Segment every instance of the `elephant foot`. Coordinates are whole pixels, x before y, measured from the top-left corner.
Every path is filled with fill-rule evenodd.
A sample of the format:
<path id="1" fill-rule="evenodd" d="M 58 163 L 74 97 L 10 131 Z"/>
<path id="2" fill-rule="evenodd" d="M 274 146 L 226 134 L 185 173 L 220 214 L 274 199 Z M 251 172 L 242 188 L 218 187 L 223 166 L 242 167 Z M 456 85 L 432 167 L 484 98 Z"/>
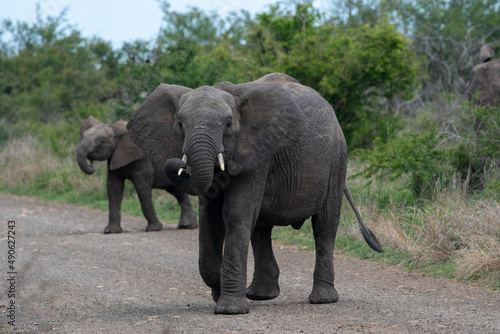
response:
<path id="1" fill-rule="evenodd" d="M 198 224 L 197 222 L 196 215 L 193 211 L 191 213 L 183 215 L 182 214 L 177 227 L 179 229 L 194 229 L 198 228 Z"/>
<path id="2" fill-rule="evenodd" d="M 114 233 L 121 233 L 123 231 L 120 225 L 118 224 L 109 224 L 105 227 L 104 232 L 105 234 Z"/>
<path id="3" fill-rule="evenodd" d="M 157 223 L 148 224 L 146 228 L 147 233 L 148 232 L 161 231 L 163 229 L 163 225 L 159 222 L 155 222 Z"/>
<path id="4" fill-rule="evenodd" d="M 252 281 L 251 285 L 247 288 L 246 295 L 248 299 L 255 300 L 268 300 L 273 299 L 278 297 L 280 293 L 279 285 L 277 281 L 272 283 L 256 283 Z"/>
<path id="5" fill-rule="evenodd" d="M 320 286 L 315 284 L 311 293 L 309 297 L 309 302 L 312 304 L 320 304 L 333 303 L 338 301 L 339 296 L 336 290 L 333 285 L 322 285 Z"/>
<path id="6" fill-rule="evenodd" d="M 231 296 L 227 296 L 221 295 L 215 307 L 214 312 L 216 314 L 245 314 L 249 313 L 250 306 L 247 300 L 244 296 L 237 296 L 239 297 Z"/>

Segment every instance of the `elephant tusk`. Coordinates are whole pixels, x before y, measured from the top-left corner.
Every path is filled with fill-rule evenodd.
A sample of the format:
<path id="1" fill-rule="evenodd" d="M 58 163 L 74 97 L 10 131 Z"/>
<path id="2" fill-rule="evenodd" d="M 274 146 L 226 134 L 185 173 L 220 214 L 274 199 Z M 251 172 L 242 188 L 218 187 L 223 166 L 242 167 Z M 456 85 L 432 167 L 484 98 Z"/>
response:
<path id="1" fill-rule="evenodd" d="M 219 153 L 217 157 L 218 157 L 218 159 L 219 165 L 221 170 L 224 171 L 225 169 L 225 167 L 223 155 L 222 153 Z"/>
<path id="2" fill-rule="evenodd" d="M 182 158 L 182 161 L 185 163 L 187 163 L 188 158 L 186 154 L 184 154 Z M 182 173 L 184 169 L 185 168 L 180 168 L 178 172 L 178 176 L 180 176 Z"/>

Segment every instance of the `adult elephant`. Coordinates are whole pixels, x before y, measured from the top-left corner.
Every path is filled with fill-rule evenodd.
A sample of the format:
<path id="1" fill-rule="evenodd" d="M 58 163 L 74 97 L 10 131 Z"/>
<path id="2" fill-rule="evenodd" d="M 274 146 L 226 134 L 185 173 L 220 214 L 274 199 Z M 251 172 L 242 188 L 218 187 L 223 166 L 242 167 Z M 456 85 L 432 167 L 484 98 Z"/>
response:
<path id="1" fill-rule="evenodd" d="M 500 105 L 500 59 L 493 59 L 494 55 L 494 47 L 489 44 L 485 44 L 480 49 L 478 56 L 478 64 L 471 70 L 469 84 L 467 90 L 467 96 L 478 104 L 481 105 Z"/>
<path id="2" fill-rule="evenodd" d="M 150 156 L 157 165 L 164 164 L 166 173 L 172 182 L 188 193 L 200 196 L 199 263 L 200 274 L 207 285 L 212 288 L 212 296 L 216 304 L 215 313 L 236 314 L 249 312 L 249 303 L 245 297 L 255 300 L 267 300 L 279 296 L 279 269 L 272 250 L 271 232 L 274 225 L 290 225 L 298 230 L 311 215 L 316 249 L 316 262 L 313 287 L 309 299 L 310 303 L 332 303 L 339 299 L 334 283 L 333 251 L 344 191 L 348 194 L 345 184 L 347 165 L 347 148 L 343 134 L 332 108 L 316 91 L 299 83 L 289 75 L 273 73 L 256 81 L 234 85 L 226 82 L 212 87 L 189 88 L 173 85 L 161 84 L 143 103 L 129 121 L 128 127 L 132 140 Z M 247 254 L 250 240 L 252 245 L 255 262 L 253 281 L 246 289 Z M 368 242 L 376 251 L 381 251 L 378 241 L 359 221 Z"/>
<path id="3" fill-rule="evenodd" d="M 94 173 L 95 169 L 92 164 L 94 160 L 103 161 L 108 160 L 107 181 L 107 190 L 109 209 L 109 221 L 103 233 L 122 233 L 121 220 L 121 205 L 124 187 L 124 180 L 129 179 L 134 184 L 141 206 L 144 215 L 148 223 L 145 231 L 160 231 L 163 226 L 157 217 L 152 200 L 152 188 L 164 189 L 175 196 L 181 208 L 181 216 L 177 227 L 181 229 L 190 229 L 198 227 L 196 215 L 191 206 L 188 195 L 181 191 L 170 182 L 161 170 L 155 169 L 150 159 L 131 141 L 126 128 L 126 122 L 121 121 L 111 124 L 105 124 L 91 116 L 82 123 L 80 129 L 80 140 L 76 150 L 76 158 L 78 165 L 83 172 L 90 175 Z M 86 160 L 92 161 L 90 166 Z"/>

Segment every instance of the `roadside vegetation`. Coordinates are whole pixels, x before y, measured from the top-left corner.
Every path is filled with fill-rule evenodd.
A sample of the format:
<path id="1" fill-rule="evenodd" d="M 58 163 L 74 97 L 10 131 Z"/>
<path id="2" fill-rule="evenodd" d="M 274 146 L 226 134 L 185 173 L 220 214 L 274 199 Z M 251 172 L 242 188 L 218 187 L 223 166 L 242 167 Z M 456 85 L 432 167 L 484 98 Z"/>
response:
<path id="1" fill-rule="evenodd" d="M 79 125 L 90 115 L 108 123 L 128 119 L 144 99 L 161 82 L 194 87 L 228 81 L 236 83 L 253 80 L 269 72 L 284 72 L 319 91 L 334 108 L 349 144 L 350 155 L 348 185 L 365 221 L 383 244 L 385 252 L 377 255 L 364 244 L 352 209 L 345 203 L 336 244 L 337 251 L 439 276 L 443 276 L 500 288 L 500 107 L 477 106 L 465 99 L 464 92 L 478 49 L 485 41 L 500 49 L 500 9 L 494 0 L 460 2 L 453 6 L 447 1 L 355 1 L 333 0 L 331 12 L 321 13 L 309 2 L 281 2 L 254 17 L 243 11 L 224 18 L 194 8 L 184 13 L 172 12 L 167 2 L 159 2 L 165 21 L 156 39 L 129 42 L 117 49 L 97 36 L 85 37 L 61 15 L 57 17 L 45 17 L 39 12 L 37 23 L 3 21 L 0 30 L 0 192 L 71 203 L 107 210 L 105 185 L 106 163 L 95 162 L 96 173 L 89 177 L 79 170 L 75 160 L 75 149 L 79 139 Z M 297 244 L 300 249 L 315 249 L 309 222 L 301 230 L 275 228 L 274 238 L 279 244 Z M 180 213 L 174 199 L 163 191 L 154 190 L 155 209 L 163 223 L 176 224 Z M 127 182 L 123 206 L 124 213 L 142 216 L 133 186 Z"/>

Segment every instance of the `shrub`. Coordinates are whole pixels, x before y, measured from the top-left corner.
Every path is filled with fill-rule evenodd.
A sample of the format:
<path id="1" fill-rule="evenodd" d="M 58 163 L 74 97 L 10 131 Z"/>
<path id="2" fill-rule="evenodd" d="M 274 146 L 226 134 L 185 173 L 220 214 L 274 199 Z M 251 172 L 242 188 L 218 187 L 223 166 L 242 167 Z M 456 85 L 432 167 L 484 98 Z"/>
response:
<path id="1" fill-rule="evenodd" d="M 451 167 L 447 162 L 449 159 L 449 153 L 444 150 L 436 148 L 441 140 L 434 130 L 429 133 L 422 135 L 411 133 L 403 137 L 392 139 L 384 143 L 379 137 L 375 140 L 373 150 L 359 150 L 361 161 L 367 163 L 367 167 L 361 172 L 353 177 L 362 175 L 369 178 L 377 173 L 379 177 L 386 176 L 393 180 L 404 175 L 409 175 L 407 185 L 417 198 L 429 198 L 435 188 L 436 184 L 445 183 L 452 173 Z"/>
<path id="2" fill-rule="evenodd" d="M 444 189 L 452 184 L 461 183 L 467 193 L 476 193 L 485 189 L 490 193 L 494 193 L 499 189 L 500 149 L 500 113 L 498 107 L 483 107 L 474 105 L 467 101 L 458 105 L 454 113 L 443 125 L 441 130 L 432 129 L 419 133 L 409 132 L 385 141 L 378 137 L 374 142 L 372 150 L 357 150 L 361 161 L 366 163 L 367 167 L 355 176 L 361 176 L 370 177 L 374 175 L 381 177 L 387 176 L 391 179 L 399 178 L 404 175 L 409 176 L 406 185 L 413 193 L 416 199 L 430 199 L 435 189 Z"/>

